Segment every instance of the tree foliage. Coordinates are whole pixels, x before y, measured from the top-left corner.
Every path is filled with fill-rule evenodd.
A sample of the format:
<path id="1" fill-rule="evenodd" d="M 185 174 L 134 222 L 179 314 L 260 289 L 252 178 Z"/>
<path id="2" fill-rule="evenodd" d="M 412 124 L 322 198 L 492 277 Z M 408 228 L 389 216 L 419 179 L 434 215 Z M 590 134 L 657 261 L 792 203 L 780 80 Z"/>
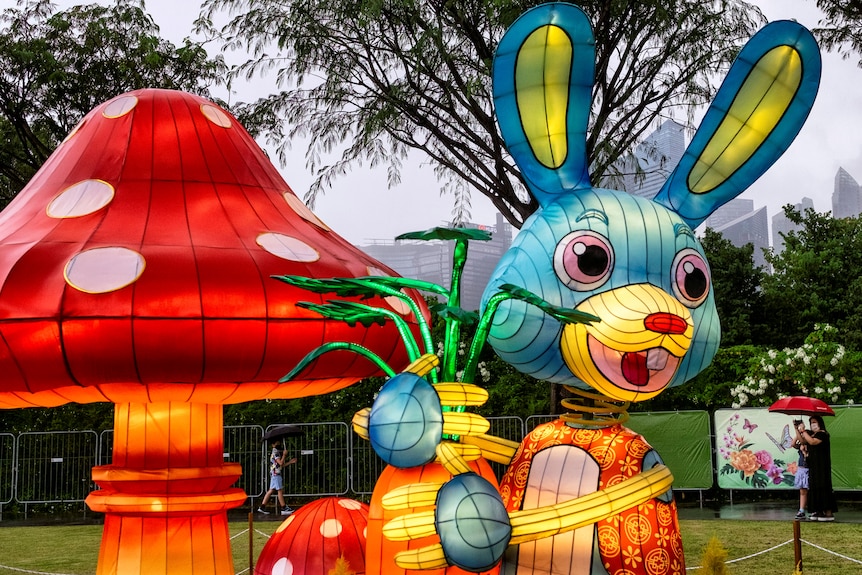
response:
<path id="1" fill-rule="evenodd" d="M 158 27 L 145 11 L 143 0 L 117 0 L 112 6 L 84 5 L 57 12 L 49 0 L 21 1 L 16 8 L 9 8 L 0 13 L 0 166 L 0 205 L 4 204 L 24 186 L 61 141 L 93 107 L 123 92 L 148 87 L 177 89 L 208 96 L 208 87 L 218 83 L 224 71 L 222 58 L 210 59 L 201 44 L 187 41 L 179 48 L 160 37 Z"/>
<path id="2" fill-rule="evenodd" d="M 222 40 L 226 49 L 247 51 L 252 57 L 232 70 L 232 78 L 275 74 L 281 91 L 236 109 L 245 125 L 278 146 L 282 158 L 294 138 L 308 140 L 307 163 L 317 176 L 306 198 L 311 203 L 337 177 L 359 163 L 388 167 L 390 185 L 399 182 L 402 163 L 412 149 L 431 162 L 445 190 L 455 193 L 457 215 L 467 218 L 470 191 L 480 191 L 517 228 L 538 206 L 525 192 L 520 172 L 506 153 L 494 118 L 490 81 L 491 63 L 498 39 L 519 14 L 539 2 L 524 0 L 304 0 L 263 3 L 250 0 L 206 0 L 197 30 Z M 712 98 L 714 74 L 731 62 L 741 44 L 764 20 L 759 10 L 745 1 L 620 2 L 608 0 L 579 2 L 594 23 L 597 55 L 596 82 L 587 151 L 596 180 L 612 173 L 615 160 L 632 149 L 645 133 L 676 106 L 692 110 Z M 213 22 L 226 11 L 231 17 L 219 30 Z"/>
<path id="3" fill-rule="evenodd" d="M 817 0 L 817 6 L 824 12 L 825 18 L 820 22 L 821 26 L 813 30 L 823 47 L 830 51 L 835 50 L 845 58 L 849 58 L 854 52 L 859 57 L 858 66 L 862 68 L 862 4 L 857 0 Z"/>
<path id="4" fill-rule="evenodd" d="M 749 243 L 742 247 L 737 247 L 713 229 L 707 228 L 701 242 L 710 264 L 716 304 L 722 331 L 721 343 L 722 347 L 762 343 L 762 307 L 760 285 L 765 272 L 754 265 L 753 254 L 753 245 Z"/>
<path id="5" fill-rule="evenodd" d="M 731 390 L 734 407 L 749 406 L 767 406 L 784 396 L 803 395 L 817 398 L 831 404 L 843 403 L 855 404 L 862 387 L 860 380 L 862 365 L 862 353 L 848 350 L 841 342 L 842 338 L 838 329 L 827 324 L 817 324 L 801 346 L 796 348 L 765 349 L 751 358 L 745 378 Z"/>
<path id="6" fill-rule="evenodd" d="M 801 214 L 790 206 L 785 206 L 785 212 L 790 220 L 801 226 L 800 230 L 785 235 L 785 249 L 779 254 L 767 254 L 767 261 L 773 266 L 773 273 L 764 277 L 762 282 L 764 306 L 769 322 L 765 343 L 777 348 L 799 346 L 814 329 L 815 324 L 828 324 L 836 327 L 848 348 L 862 350 L 862 221 L 858 218 L 834 218 L 828 213 L 818 213 L 810 209 Z"/>

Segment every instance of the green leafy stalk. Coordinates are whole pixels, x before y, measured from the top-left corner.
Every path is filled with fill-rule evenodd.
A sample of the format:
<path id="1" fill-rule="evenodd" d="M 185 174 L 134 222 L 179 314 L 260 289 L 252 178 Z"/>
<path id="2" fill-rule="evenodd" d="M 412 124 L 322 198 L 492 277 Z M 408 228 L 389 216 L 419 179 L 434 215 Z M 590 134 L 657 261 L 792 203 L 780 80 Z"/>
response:
<path id="1" fill-rule="evenodd" d="M 434 353 L 434 348 L 430 327 L 421 312 L 417 303 L 399 288 L 388 285 L 388 282 L 380 282 L 379 279 L 399 279 L 397 278 L 385 278 L 377 276 L 369 276 L 371 277 L 359 278 L 355 281 L 367 281 L 373 284 L 381 296 L 394 297 L 404 302 L 412 311 L 417 323 L 426 353 Z M 410 337 L 415 342 L 411 332 Z"/>
<path id="2" fill-rule="evenodd" d="M 375 296 L 388 297 L 395 297 L 407 304 L 415 316 L 426 352 L 433 352 L 433 344 L 430 327 L 415 301 L 401 290 L 405 288 L 410 289 L 422 289 L 438 293 L 447 293 L 445 289 L 435 284 L 402 278 L 395 278 L 383 276 L 368 276 L 356 278 L 331 278 L 325 279 L 309 278 L 301 276 L 285 275 L 283 276 L 271 276 L 275 279 L 317 293 L 333 293 L 341 297 L 360 297 L 367 299 Z M 413 345 L 417 345 L 412 333 L 407 333 Z"/>
<path id="3" fill-rule="evenodd" d="M 285 383 L 291 380 L 303 370 L 309 364 L 320 356 L 331 351 L 342 350 L 347 350 L 358 354 L 370 360 L 390 377 L 394 376 L 395 372 L 376 354 L 367 348 L 358 344 L 347 342 L 329 342 L 311 351 L 287 374 L 279 379 L 279 383 Z"/>
<path id="4" fill-rule="evenodd" d="M 314 311 L 323 316 L 343 321 L 352 326 L 358 322 L 368 328 L 373 322 L 384 326 L 387 319 L 393 321 L 405 345 L 411 362 L 418 358 L 421 354 L 418 346 L 405 320 L 396 313 L 389 310 L 357 303 L 339 300 L 332 300 L 325 304 L 316 304 L 308 302 L 297 302 L 298 306 Z"/>
<path id="5" fill-rule="evenodd" d="M 401 290 L 414 289 L 438 294 L 446 297 L 446 304 L 431 308 L 445 323 L 444 355 L 441 373 L 444 381 L 454 381 L 457 367 L 457 350 L 460 339 L 461 325 L 476 321 L 477 315 L 460 309 L 461 282 L 470 239 L 486 241 L 491 239 L 491 235 L 483 230 L 462 228 L 438 228 L 417 232 L 399 235 L 396 239 L 442 240 L 455 240 L 450 290 L 430 282 L 420 280 L 382 276 L 367 276 L 356 278 L 311 278 L 291 275 L 271 276 L 275 279 L 318 294 L 332 293 L 340 297 L 360 297 L 366 299 L 377 296 L 398 298 L 409 306 L 415 317 L 426 352 L 435 353 L 430 327 L 415 301 Z M 420 356 L 419 345 L 406 322 L 396 314 L 388 310 L 341 300 L 329 300 L 324 305 L 299 301 L 298 306 L 311 310 L 323 316 L 345 322 L 352 326 L 359 322 L 367 328 L 376 323 L 382 325 L 388 320 L 394 321 L 412 362 Z M 437 371 L 432 371 L 428 377 L 436 384 L 438 378 Z M 291 377 L 303 366 L 299 366 L 285 377 Z M 354 349 L 348 346 L 337 349 Z"/>
<path id="6" fill-rule="evenodd" d="M 360 297 L 368 299 L 378 294 L 372 285 L 358 281 L 353 278 L 311 278 L 302 276 L 288 275 L 282 276 L 271 276 L 272 278 L 318 294 L 332 293 L 342 297 Z"/>
<path id="7" fill-rule="evenodd" d="M 491 234 L 483 230 L 467 228 L 452 228 L 436 227 L 423 231 L 399 235 L 396 239 L 443 240 L 455 240 L 455 246 L 453 252 L 453 264 L 450 285 L 445 308 L 438 307 L 435 311 L 444 310 L 448 312 L 439 314 L 446 324 L 444 342 L 444 352 L 441 370 L 441 377 L 443 381 L 454 381 L 457 368 L 457 350 L 460 340 L 462 320 L 467 317 L 455 311 L 460 309 L 461 283 L 463 272 L 467 257 L 469 240 L 487 241 L 491 239 Z"/>
<path id="8" fill-rule="evenodd" d="M 447 296 L 449 292 L 443 287 L 435 283 L 422 280 L 401 277 L 379 276 L 368 276 L 360 279 L 373 279 L 375 283 L 397 289 L 413 289 L 435 293 L 440 295 Z"/>
<path id="9" fill-rule="evenodd" d="M 461 323 L 457 316 L 447 316 L 444 320 L 446 324 L 446 331 L 444 345 L 444 359 L 442 367 L 442 381 L 454 381 L 457 365 L 457 346 L 460 341 Z M 463 239 L 457 239 L 453 255 L 453 266 L 450 284 L 450 292 L 448 300 L 448 306 L 460 308 L 460 285 L 468 251 L 468 242 Z"/>

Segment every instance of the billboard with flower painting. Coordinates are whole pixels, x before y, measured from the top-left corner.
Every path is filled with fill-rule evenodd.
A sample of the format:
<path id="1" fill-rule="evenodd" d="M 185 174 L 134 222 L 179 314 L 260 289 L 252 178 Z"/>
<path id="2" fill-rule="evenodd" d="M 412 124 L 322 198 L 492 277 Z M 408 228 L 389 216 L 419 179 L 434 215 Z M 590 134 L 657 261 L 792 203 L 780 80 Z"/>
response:
<path id="1" fill-rule="evenodd" d="M 802 419 L 808 427 L 808 416 L 792 415 L 769 412 L 766 408 L 718 409 L 714 414 L 714 441 L 717 487 L 724 489 L 794 489 L 793 482 L 798 466 L 799 451 L 793 447 L 793 419 Z M 862 442 L 858 442 L 858 429 L 862 428 L 862 410 L 851 407 L 834 407 L 835 417 L 828 417 L 825 422 L 831 439 L 833 483 L 835 491 L 862 489 Z"/>
<path id="2" fill-rule="evenodd" d="M 799 453 L 793 446 L 794 433 L 791 416 L 769 412 L 765 409 L 750 409 L 746 410 L 718 410 L 715 414 L 716 467 L 719 487 L 731 489 L 747 489 L 793 488 L 793 481 L 797 468 Z"/>

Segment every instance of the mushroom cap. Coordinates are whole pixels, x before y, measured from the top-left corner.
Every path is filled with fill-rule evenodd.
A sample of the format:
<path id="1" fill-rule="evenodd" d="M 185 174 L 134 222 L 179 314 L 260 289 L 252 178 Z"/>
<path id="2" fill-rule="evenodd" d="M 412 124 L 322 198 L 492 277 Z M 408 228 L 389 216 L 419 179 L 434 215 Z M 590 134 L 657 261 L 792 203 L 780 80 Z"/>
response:
<path id="1" fill-rule="evenodd" d="M 348 562 L 349 571 L 359 575 L 365 573 L 366 530 L 368 518 L 368 505 L 351 499 L 336 497 L 329 497 L 314 501 L 301 507 L 285 520 L 264 546 L 255 565 L 254 574 L 259 575 L 272 575 L 280 573 L 291 573 L 295 575 L 327 575 L 335 568 L 337 560 L 342 557 Z"/>
<path id="2" fill-rule="evenodd" d="M 120 95 L 92 110 L 63 142 L 26 187 L 0 215 L 0 407 L 52 406 L 71 402 L 116 402 L 195 401 L 219 404 L 266 398 L 290 398 L 330 392 L 379 372 L 371 362 L 343 350 L 324 354 L 286 385 L 277 382 L 308 353 L 325 342 L 348 341 L 368 347 L 396 369 L 408 361 L 395 325 L 349 326 L 297 306 L 297 302 L 323 303 L 327 298 L 275 280 L 273 274 L 323 278 L 397 274 L 339 237 L 314 215 L 291 190 L 251 136 L 227 111 L 198 96 L 171 90 L 144 89 Z M 362 303 L 395 310 L 416 329 L 415 316 L 396 298 L 372 298 Z M 424 315 L 428 313 L 420 296 L 412 292 Z"/>

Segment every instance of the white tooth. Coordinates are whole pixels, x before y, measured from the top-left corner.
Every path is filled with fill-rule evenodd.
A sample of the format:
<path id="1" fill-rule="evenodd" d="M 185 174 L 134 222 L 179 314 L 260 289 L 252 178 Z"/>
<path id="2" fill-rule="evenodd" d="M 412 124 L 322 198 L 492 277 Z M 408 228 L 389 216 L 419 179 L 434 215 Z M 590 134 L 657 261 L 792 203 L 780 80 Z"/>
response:
<path id="1" fill-rule="evenodd" d="M 664 369 L 668 361 L 669 353 L 665 350 L 661 348 L 653 348 L 648 351 L 647 358 L 647 367 L 651 370 L 660 370 Z"/>

